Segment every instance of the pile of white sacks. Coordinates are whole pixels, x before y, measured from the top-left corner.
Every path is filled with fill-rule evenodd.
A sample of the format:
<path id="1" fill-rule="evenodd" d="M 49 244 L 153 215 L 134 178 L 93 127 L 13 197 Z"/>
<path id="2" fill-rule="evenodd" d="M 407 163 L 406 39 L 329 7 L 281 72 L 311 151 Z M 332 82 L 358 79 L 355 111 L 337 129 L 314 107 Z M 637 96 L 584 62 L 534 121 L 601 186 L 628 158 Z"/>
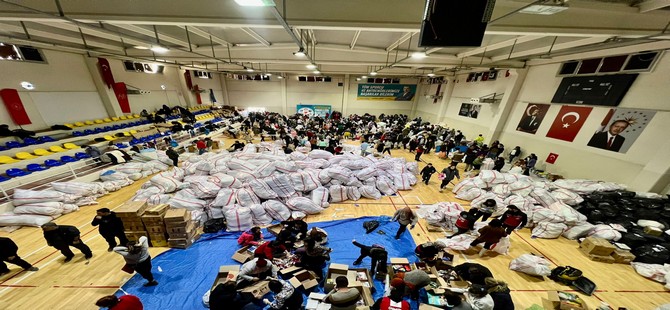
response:
<path id="1" fill-rule="evenodd" d="M 456 185 L 453 190 L 457 198 L 470 201 L 471 207 L 478 207 L 489 198 L 497 202 L 497 209 L 493 215 L 498 216 L 505 212 L 508 205 L 515 205 L 529 216 L 527 227 L 533 228 L 531 236 L 539 238 L 557 238 L 562 235 L 567 238 L 572 240 L 588 236 L 593 236 L 615 241 L 621 238 L 621 232 L 625 232 L 624 228 L 619 225 L 595 225 L 588 223 L 586 217 L 571 207 L 582 202 L 581 194 L 586 194 L 598 191 L 609 191 L 626 189 L 621 185 L 612 183 L 584 180 L 558 180 L 554 182 L 544 179 L 533 178 L 517 174 L 503 173 L 491 170 L 483 170 L 477 176 L 465 179 Z M 455 230 L 454 226 L 460 212 L 464 210 L 460 204 L 452 202 L 444 202 L 433 205 L 423 206 L 418 214 L 427 220 L 430 225 L 440 226 L 447 230 Z M 468 248 L 467 237 L 462 235 L 452 239 L 450 247 L 455 249 Z M 475 228 L 483 226 L 480 221 Z"/>
<path id="2" fill-rule="evenodd" d="M 184 208 L 192 211 L 193 218 L 204 222 L 209 219 L 226 218 L 228 231 L 244 231 L 255 225 L 268 225 L 274 220 L 283 221 L 291 218 L 301 218 L 308 214 L 318 214 L 331 203 L 355 200 L 362 198 L 379 199 L 384 195 L 393 195 L 399 190 L 409 190 L 417 181 L 418 166 L 416 162 L 407 162 L 402 158 L 376 158 L 372 155 L 365 157 L 353 154 L 336 155 L 318 149 L 307 153 L 297 151 L 287 155 L 282 149 L 271 143 L 262 143 L 257 145 L 249 144 L 242 151 L 231 153 L 225 151 L 200 155 L 182 154 L 183 166 L 156 175 L 139 190 L 133 200 L 146 201 L 150 204 L 168 203 L 172 208 Z M 159 153 L 159 160 L 166 163 L 171 162 L 163 153 Z"/>
<path id="3" fill-rule="evenodd" d="M 62 215 L 79 210 L 79 206 L 97 204 L 97 198 L 120 189 L 131 184 L 136 180 L 161 171 L 168 171 L 169 165 L 157 160 L 146 162 L 130 162 L 122 165 L 118 165 L 103 171 L 100 176 L 100 182 L 51 182 L 51 189 L 38 191 L 32 190 L 15 189 L 12 202 L 14 208 L 12 212 L 0 214 L 0 226 L 40 226 Z"/>

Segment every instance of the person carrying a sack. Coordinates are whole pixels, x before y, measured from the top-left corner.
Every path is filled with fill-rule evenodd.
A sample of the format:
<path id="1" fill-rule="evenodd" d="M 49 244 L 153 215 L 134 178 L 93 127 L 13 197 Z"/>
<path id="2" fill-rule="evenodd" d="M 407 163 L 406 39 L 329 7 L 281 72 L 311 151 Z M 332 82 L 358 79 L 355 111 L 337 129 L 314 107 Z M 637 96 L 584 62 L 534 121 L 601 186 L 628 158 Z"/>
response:
<path id="1" fill-rule="evenodd" d="M 130 242 L 125 246 L 116 247 L 112 250 L 124 258 L 126 264 L 122 269 L 122 270 L 129 273 L 135 271 L 148 281 L 148 282 L 143 285 L 145 287 L 158 285 L 158 283 L 155 279 L 151 271 L 152 266 L 151 259 L 148 249 L 148 239 L 145 235 L 139 238 L 138 243 Z"/>
<path id="2" fill-rule="evenodd" d="M 501 238 L 505 237 L 507 235 L 505 231 L 502 227 L 502 221 L 496 219 L 492 219 L 488 225 L 482 228 L 478 232 L 481 234 L 469 245 L 472 247 L 476 247 L 479 243 L 484 243 L 484 247 L 482 249 L 479 253 L 480 257 L 493 246 L 499 242 Z"/>

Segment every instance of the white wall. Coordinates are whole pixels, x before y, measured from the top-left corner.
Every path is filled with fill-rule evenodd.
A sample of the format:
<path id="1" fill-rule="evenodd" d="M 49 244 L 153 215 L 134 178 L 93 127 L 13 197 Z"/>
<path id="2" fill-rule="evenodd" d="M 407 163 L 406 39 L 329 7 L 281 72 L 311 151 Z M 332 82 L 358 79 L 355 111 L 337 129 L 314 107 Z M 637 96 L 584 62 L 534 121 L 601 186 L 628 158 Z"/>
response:
<path id="1" fill-rule="evenodd" d="M 409 116 L 413 118 L 420 117 L 425 121 L 433 123 L 439 123 L 438 114 L 442 100 L 437 98 L 437 102 L 433 102 L 435 101 L 426 96 L 435 95 L 437 91 L 437 84 L 432 85 L 426 84 L 419 84 L 417 89 L 417 93 L 416 108 L 414 114 Z M 445 92 L 447 85 L 443 84 L 440 88 L 440 92 Z"/>
<path id="2" fill-rule="evenodd" d="M 332 77 L 332 82 L 301 82 L 297 80 L 297 76 L 289 76 L 286 81 L 287 85 L 287 114 L 293 114 L 297 112 L 296 106 L 300 104 L 311 105 L 330 105 L 333 111 L 342 111 L 343 105 L 344 87 L 337 84 L 344 82 L 344 77 Z"/>
<path id="3" fill-rule="evenodd" d="M 282 92 L 281 90 L 283 81 L 273 77 L 271 81 L 253 81 L 226 79 L 227 91 L 228 91 L 229 105 L 241 108 L 252 107 L 264 107 L 269 111 L 282 113 Z"/>

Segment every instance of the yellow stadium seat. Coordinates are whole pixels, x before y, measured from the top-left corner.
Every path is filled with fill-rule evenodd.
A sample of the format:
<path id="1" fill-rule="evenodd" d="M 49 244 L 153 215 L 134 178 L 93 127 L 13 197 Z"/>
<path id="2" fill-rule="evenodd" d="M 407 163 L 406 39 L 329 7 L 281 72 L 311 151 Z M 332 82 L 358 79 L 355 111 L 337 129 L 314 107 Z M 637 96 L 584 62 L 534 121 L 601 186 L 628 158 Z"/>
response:
<path id="1" fill-rule="evenodd" d="M 18 159 L 23 160 L 36 158 L 35 156 L 27 152 L 19 152 L 15 154 L 15 157 Z"/>
<path id="2" fill-rule="evenodd" d="M 107 123 L 111 122 L 113 121 L 109 118 L 104 118 L 103 121 Z"/>
<path id="3" fill-rule="evenodd" d="M 63 125 L 70 128 L 72 128 L 77 127 L 73 124 L 67 123 Z"/>
<path id="4" fill-rule="evenodd" d="M 41 148 L 40 148 L 33 150 L 33 154 L 34 154 L 38 156 L 43 156 L 53 154 L 53 153 Z"/>
<path id="5" fill-rule="evenodd" d="M 125 137 L 129 137 L 132 135 L 128 132 L 123 132 L 123 134 Z"/>
<path id="6" fill-rule="evenodd" d="M 86 126 L 87 125 L 82 122 L 75 122 L 74 125 L 78 127 Z"/>
<path id="7" fill-rule="evenodd" d="M 112 117 L 112 121 L 117 121 L 120 119 L 117 117 Z"/>
<path id="8" fill-rule="evenodd" d="M 55 146 L 48 147 L 50 148 L 48 149 L 52 152 L 63 152 L 67 151 L 60 146 L 55 145 Z"/>
<path id="9" fill-rule="evenodd" d="M 125 120 L 128 118 L 124 115 L 123 115 L 118 118 L 121 120 Z"/>
<path id="10" fill-rule="evenodd" d="M 140 118 L 140 115 L 138 114 L 134 114 L 133 117 L 136 118 Z"/>
<path id="11" fill-rule="evenodd" d="M 133 130 L 135 129 L 129 131 L 131 135 L 132 134 L 137 134 L 137 130 Z"/>
<path id="12" fill-rule="evenodd" d="M 106 135 L 102 137 L 107 141 L 112 141 L 116 140 L 116 138 L 110 135 Z"/>
<path id="13" fill-rule="evenodd" d="M 95 120 L 94 121 L 95 124 L 100 124 L 104 123 L 104 121 L 100 119 L 97 119 Z"/>
<path id="14" fill-rule="evenodd" d="M 19 161 L 9 156 L 3 155 L 4 156 L 0 156 L 0 164 L 4 164 L 15 163 Z"/>
<path id="15" fill-rule="evenodd" d="M 74 149 L 76 149 L 80 147 L 72 143 L 66 143 L 64 144 L 63 145 L 64 148 L 69 150 Z"/>
<path id="16" fill-rule="evenodd" d="M 88 120 L 84 122 L 86 125 L 91 125 L 96 124 L 92 121 Z"/>

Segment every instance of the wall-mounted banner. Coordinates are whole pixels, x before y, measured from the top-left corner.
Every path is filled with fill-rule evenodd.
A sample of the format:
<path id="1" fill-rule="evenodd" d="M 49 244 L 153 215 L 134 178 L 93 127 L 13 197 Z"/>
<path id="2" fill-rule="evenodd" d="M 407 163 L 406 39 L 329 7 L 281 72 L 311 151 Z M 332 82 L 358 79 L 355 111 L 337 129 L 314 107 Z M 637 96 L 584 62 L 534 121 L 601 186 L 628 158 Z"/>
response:
<path id="1" fill-rule="evenodd" d="M 645 110 L 621 109 L 611 109 L 601 123 L 601 125 L 593 135 L 587 144 L 588 146 L 621 153 L 626 153 L 631 146 L 644 130 L 657 111 Z"/>
<path id="2" fill-rule="evenodd" d="M 416 92 L 417 85 L 399 84 L 358 84 L 358 100 L 374 100 L 397 101 L 410 101 L 413 99 Z"/>
<path id="3" fill-rule="evenodd" d="M 516 130 L 528 133 L 535 134 L 537 130 L 541 124 L 550 106 L 549 104 L 541 104 L 529 103 L 527 107 L 524 112 L 524 114 L 519 123 Z"/>
<path id="4" fill-rule="evenodd" d="M 481 109 L 481 105 L 479 104 L 462 103 L 459 112 L 459 116 L 462 116 L 472 118 L 478 118 L 478 115 Z"/>
<path id="5" fill-rule="evenodd" d="M 315 116 L 326 117 L 327 113 L 329 116 L 331 113 L 331 106 L 329 105 L 308 105 L 298 104 L 297 107 L 297 113 L 300 114 L 310 116 Z"/>
<path id="6" fill-rule="evenodd" d="M 572 142 L 582 127 L 592 110 L 592 107 L 570 106 L 564 105 L 561 108 L 546 136 L 552 138 Z"/>

